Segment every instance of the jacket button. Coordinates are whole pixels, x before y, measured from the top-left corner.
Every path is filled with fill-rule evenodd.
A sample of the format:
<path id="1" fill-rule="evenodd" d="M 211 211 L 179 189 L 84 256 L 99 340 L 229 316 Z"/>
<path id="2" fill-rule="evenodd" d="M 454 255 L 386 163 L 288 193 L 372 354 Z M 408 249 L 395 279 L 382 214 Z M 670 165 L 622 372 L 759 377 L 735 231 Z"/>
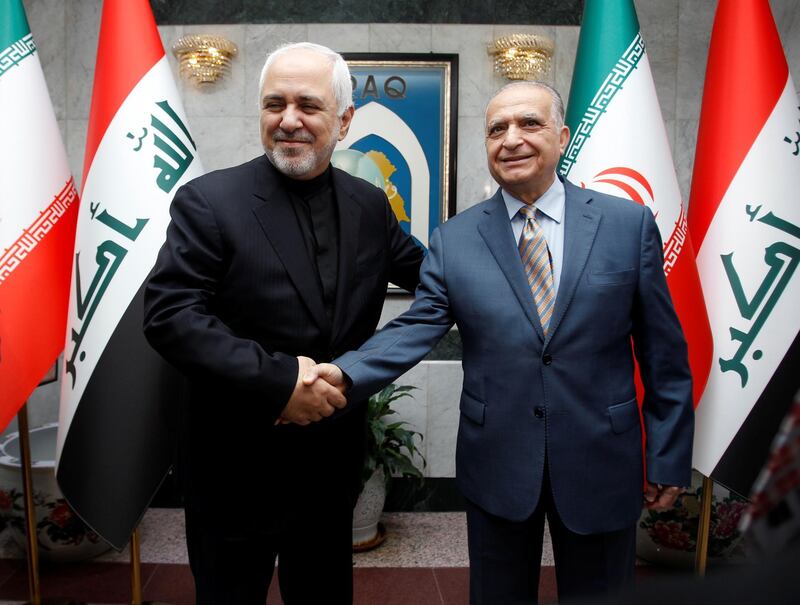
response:
<path id="1" fill-rule="evenodd" d="M 544 364 L 549 366 L 552 362 L 552 357 L 549 353 L 543 355 L 542 360 Z"/>
<path id="2" fill-rule="evenodd" d="M 545 412 L 544 408 L 537 406 L 534 410 L 534 414 L 536 418 L 542 418 L 545 416 Z"/>

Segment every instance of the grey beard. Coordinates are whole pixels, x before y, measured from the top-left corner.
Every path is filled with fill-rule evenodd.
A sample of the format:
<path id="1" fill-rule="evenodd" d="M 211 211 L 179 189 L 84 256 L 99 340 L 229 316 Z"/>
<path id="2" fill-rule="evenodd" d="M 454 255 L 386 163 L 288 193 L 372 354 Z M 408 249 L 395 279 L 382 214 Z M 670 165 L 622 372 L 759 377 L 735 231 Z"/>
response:
<path id="1" fill-rule="evenodd" d="M 319 151 L 311 149 L 294 156 L 291 152 L 277 148 L 270 150 L 265 147 L 265 151 L 267 156 L 275 167 L 282 173 L 291 177 L 302 177 L 310 172 L 319 165 L 322 158 L 327 158 L 326 163 L 328 163 L 337 144 L 338 140 L 336 136 L 331 136 L 331 139 L 326 146 Z M 338 127 L 334 132 L 338 131 Z"/>
<path id="2" fill-rule="evenodd" d="M 269 150 L 265 149 L 267 156 L 276 168 L 282 173 L 288 176 L 295 177 L 299 177 L 304 175 L 311 171 L 317 164 L 318 158 L 316 152 L 310 151 L 298 156 L 294 156 L 281 150 Z"/>

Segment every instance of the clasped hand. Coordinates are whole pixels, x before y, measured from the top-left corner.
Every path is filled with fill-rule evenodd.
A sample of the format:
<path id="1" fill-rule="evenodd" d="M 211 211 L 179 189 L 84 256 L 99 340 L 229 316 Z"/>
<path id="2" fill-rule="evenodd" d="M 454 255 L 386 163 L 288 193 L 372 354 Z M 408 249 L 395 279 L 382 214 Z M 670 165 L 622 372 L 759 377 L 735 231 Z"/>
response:
<path id="1" fill-rule="evenodd" d="M 307 425 L 321 420 L 333 414 L 335 410 L 343 408 L 347 403 L 344 393 L 346 387 L 342 372 L 338 367 L 331 364 L 324 364 L 316 365 L 315 361 L 307 357 L 298 358 L 298 373 L 295 388 L 281 415 L 275 424 L 285 424 L 294 423 L 300 425 Z"/>

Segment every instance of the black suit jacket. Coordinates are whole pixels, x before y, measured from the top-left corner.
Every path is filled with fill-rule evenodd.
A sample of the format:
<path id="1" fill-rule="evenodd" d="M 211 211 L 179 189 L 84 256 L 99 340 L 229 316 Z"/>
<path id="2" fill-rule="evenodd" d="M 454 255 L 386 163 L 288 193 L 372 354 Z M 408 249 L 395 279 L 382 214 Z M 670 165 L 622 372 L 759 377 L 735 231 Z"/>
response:
<path id="1" fill-rule="evenodd" d="M 284 523 L 288 518 L 333 505 L 350 506 L 357 496 L 364 440 L 364 406 L 350 401 L 351 411 L 306 427 L 274 425 L 294 389 L 298 354 L 323 362 L 360 345 L 375 332 L 389 280 L 411 291 L 416 287 L 423 251 L 400 228 L 382 190 L 334 168 L 333 184 L 340 215 L 338 283 L 333 323 L 327 318 L 315 265 L 308 255 L 291 201 L 274 166 L 263 156 L 239 166 L 210 173 L 185 184 L 174 197 L 167 237 L 145 291 L 144 331 L 151 345 L 189 378 L 182 445 L 187 508 L 215 521 L 224 532 L 249 531 Z"/>

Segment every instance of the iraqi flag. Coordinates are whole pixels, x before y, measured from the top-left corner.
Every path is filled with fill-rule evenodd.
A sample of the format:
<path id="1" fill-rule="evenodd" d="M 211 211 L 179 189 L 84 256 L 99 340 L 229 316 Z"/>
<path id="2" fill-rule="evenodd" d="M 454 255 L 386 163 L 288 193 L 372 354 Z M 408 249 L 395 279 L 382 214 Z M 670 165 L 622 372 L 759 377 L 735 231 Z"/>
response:
<path id="1" fill-rule="evenodd" d="M 572 136 L 559 167 L 560 172 L 577 185 L 628 198 L 652 209 L 663 241 L 664 269 L 674 305 L 688 343 L 689 359 L 693 377 L 693 391 L 695 406 L 702 394 L 711 363 L 712 342 L 691 240 L 687 232 L 687 217 L 682 201 L 646 50 L 632 0 L 586 0 L 566 119 Z"/>
<path id="2" fill-rule="evenodd" d="M 690 199 L 690 232 L 698 252 L 697 260 L 714 339 L 712 371 L 697 414 L 693 466 L 709 477 L 742 494 L 747 494 L 766 457 L 772 440 L 800 382 L 800 166 L 800 105 L 767 0 L 720 0 L 711 36 Z"/>
<path id="3" fill-rule="evenodd" d="M 78 206 L 78 194 L 68 167 L 68 162 L 33 38 L 20 0 L 4 0 L 0 5 L 0 431 L 6 426 L 55 362 L 62 349 L 69 296 L 69 280 Z"/>
<path id="4" fill-rule="evenodd" d="M 148 0 L 107 0 L 103 3 L 95 77 L 85 153 L 83 188 L 74 253 L 57 448 L 57 480 L 68 502 L 87 524 L 117 549 L 123 548 L 167 472 L 172 460 L 171 412 L 178 400 L 179 381 L 174 373 L 147 344 L 142 333 L 142 290 L 167 231 L 169 205 L 179 185 L 203 173 Z"/>

